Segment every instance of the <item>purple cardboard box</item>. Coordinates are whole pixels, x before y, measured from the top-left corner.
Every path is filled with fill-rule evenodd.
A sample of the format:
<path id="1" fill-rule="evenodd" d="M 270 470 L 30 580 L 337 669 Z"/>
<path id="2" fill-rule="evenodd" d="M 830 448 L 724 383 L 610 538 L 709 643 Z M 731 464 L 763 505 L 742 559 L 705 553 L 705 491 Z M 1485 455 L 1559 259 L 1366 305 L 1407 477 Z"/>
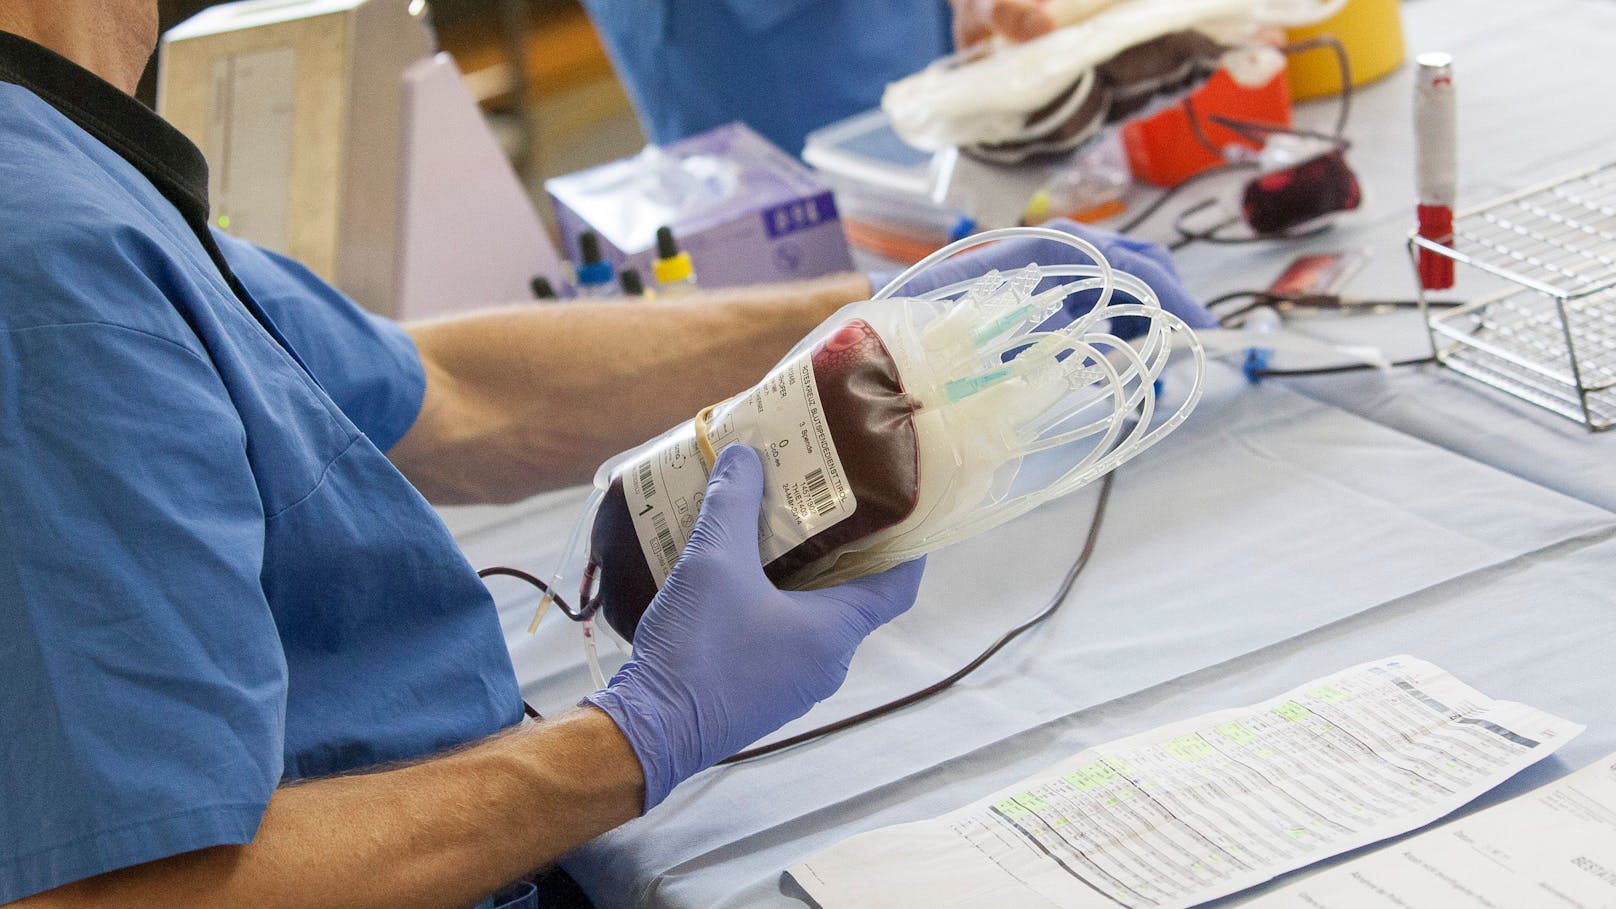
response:
<path id="1" fill-rule="evenodd" d="M 700 285 L 716 287 L 805 278 L 852 269 L 851 258 L 831 190 L 804 166 L 738 121 L 662 148 L 652 146 L 633 157 L 546 181 L 566 254 L 576 263 L 579 257 L 578 235 L 592 229 L 600 236 L 603 257 L 617 270 L 634 266 L 650 286 L 657 227 L 671 225 L 682 249 L 690 255 Z"/>

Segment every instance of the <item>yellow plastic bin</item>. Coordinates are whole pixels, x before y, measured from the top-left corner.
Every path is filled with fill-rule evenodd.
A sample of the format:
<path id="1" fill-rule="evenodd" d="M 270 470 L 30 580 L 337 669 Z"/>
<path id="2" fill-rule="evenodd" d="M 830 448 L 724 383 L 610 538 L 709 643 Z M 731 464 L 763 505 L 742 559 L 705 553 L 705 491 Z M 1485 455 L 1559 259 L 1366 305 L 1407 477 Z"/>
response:
<path id="1" fill-rule="evenodd" d="M 1319 24 L 1288 30 L 1289 41 L 1296 42 L 1327 34 L 1334 35 L 1345 47 L 1351 68 L 1352 84 L 1358 87 L 1393 72 L 1405 58 L 1405 48 L 1398 0 L 1349 0 L 1340 12 Z M 1289 62 L 1289 78 L 1292 98 L 1298 100 L 1337 94 L 1341 89 L 1338 65 L 1334 52 L 1328 48 L 1317 48 L 1293 56 Z"/>

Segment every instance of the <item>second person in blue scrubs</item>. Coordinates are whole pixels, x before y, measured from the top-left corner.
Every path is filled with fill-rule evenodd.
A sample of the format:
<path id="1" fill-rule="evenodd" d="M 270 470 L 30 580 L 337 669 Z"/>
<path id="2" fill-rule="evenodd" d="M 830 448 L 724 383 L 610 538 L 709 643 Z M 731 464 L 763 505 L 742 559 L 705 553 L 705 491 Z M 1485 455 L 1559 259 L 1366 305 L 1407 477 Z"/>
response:
<path id="1" fill-rule="evenodd" d="M 956 41 L 963 47 L 998 33 L 1012 40 L 1027 40 L 1053 27 L 1040 0 L 679 0 L 584 0 L 651 141 L 666 144 L 739 119 L 791 154 L 799 154 L 809 131 L 876 106 L 887 83 L 915 72 L 950 51 Z"/>

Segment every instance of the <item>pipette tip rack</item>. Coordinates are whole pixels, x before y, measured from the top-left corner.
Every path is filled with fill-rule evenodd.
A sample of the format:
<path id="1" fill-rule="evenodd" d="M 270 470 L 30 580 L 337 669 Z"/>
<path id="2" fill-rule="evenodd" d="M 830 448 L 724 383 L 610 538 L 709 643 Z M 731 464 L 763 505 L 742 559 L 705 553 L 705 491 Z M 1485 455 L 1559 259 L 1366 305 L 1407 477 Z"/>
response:
<path id="1" fill-rule="evenodd" d="M 1616 426 L 1616 163 L 1611 163 L 1492 201 L 1456 216 L 1451 246 L 1411 234 L 1407 245 L 1417 276 L 1420 249 L 1500 279 L 1501 288 L 1455 308 L 1431 308 L 1426 291 L 1420 290 L 1421 309 L 1436 359 L 1448 368 L 1600 431 Z"/>

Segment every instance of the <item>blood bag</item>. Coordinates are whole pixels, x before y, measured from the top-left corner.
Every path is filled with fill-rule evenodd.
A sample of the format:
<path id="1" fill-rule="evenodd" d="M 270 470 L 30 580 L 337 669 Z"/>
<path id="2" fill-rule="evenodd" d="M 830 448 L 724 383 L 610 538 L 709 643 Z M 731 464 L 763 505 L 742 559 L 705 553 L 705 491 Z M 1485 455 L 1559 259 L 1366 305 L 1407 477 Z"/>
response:
<path id="1" fill-rule="evenodd" d="M 1309 26 L 1337 14 L 1347 0 L 1131 0 L 1125 3 L 1047 9 L 1062 27 L 1030 41 L 969 48 L 886 86 L 880 103 L 894 130 L 909 145 L 929 151 L 961 147 L 992 160 L 1007 162 L 1029 154 L 1047 154 L 1074 148 L 1097 132 L 1104 123 L 1116 120 L 1163 93 L 1198 83 L 1221 63 L 1238 84 L 1255 89 L 1267 83 L 1273 74 L 1260 75 L 1239 62 L 1266 26 Z"/>
<path id="2" fill-rule="evenodd" d="M 759 546 L 766 573 L 781 589 L 813 589 L 872 574 L 982 531 L 1095 481 L 1182 424 L 1199 399 L 1206 358 L 1189 327 L 1161 307 L 1152 289 L 1131 275 L 1112 270 L 1096 248 L 1079 238 L 1048 228 L 1006 228 L 969 237 L 925 258 L 869 299 L 843 308 L 808 335 L 755 386 L 603 464 L 550 588 L 578 590 L 577 613 L 591 617 L 598 612 L 618 634 L 631 641 L 640 617 L 671 572 L 692 530 L 716 453 L 732 443 L 750 445 L 762 455 L 765 486 L 759 523 Z M 982 243 L 1021 237 L 1055 240 L 1074 248 L 1088 263 L 1026 267 L 1008 274 L 995 271 L 921 295 L 902 297 L 903 285 L 935 262 Z M 1192 362 L 1171 414 L 1156 414 L 1156 388 L 1175 347 Z M 1111 333 L 1110 320 L 1124 316 L 1145 329 L 1127 342 Z M 1076 294 L 1096 301 L 1083 315 L 1067 320 L 1065 302 Z"/>

